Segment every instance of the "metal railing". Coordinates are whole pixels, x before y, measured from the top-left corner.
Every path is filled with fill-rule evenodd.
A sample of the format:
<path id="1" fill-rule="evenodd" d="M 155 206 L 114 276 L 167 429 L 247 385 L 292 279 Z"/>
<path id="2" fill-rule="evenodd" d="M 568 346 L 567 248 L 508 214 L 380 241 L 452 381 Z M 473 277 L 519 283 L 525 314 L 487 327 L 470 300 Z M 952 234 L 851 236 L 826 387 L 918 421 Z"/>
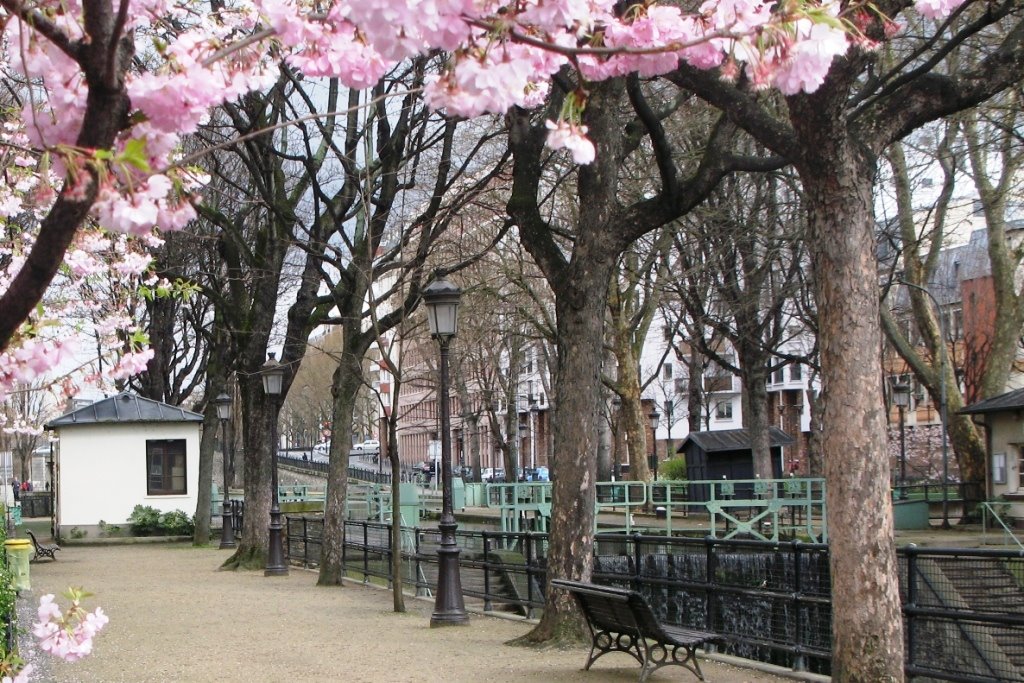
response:
<path id="1" fill-rule="evenodd" d="M 664 623 L 712 631 L 723 637 L 725 653 L 827 675 L 831 648 L 831 593 L 827 545 L 630 534 L 599 534 L 596 538 L 593 581 L 626 586 L 643 593 Z M 941 680 L 991 682 L 1024 680 L 1024 553 L 966 549 L 949 550 L 908 548 L 900 550 L 900 575 L 907 644 L 906 673 Z M 464 531 L 457 532 L 464 595 L 485 610 L 515 610 L 530 617 L 543 608 L 548 538 L 546 534 Z M 376 522 L 346 521 L 342 561 L 346 573 L 365 580 L 391 585 L 390 525 Z M 428 596 L 436 587 L 438 534 L 435 529 L 402 528 L 403 583 Z M 287 542 L 290 559 L 310 567 L 319 565 L 322 542 L 322 520 L 290 517 L 287 522 Z"/>
<path id="2" fill-rule="evenodd" d="M 953 681 L 1024 681 L 1024 552 L 977 549 L 941 549 L 909 546 L 900 550 L 901 582 L 906 643 L 906 672 L 910 675 Z"/>
<path id="3" fill-rule="evenodd" d="M 1009 546 L 1014 543 L 1020 551 L 1024 551 L 1024 545 L 999 514 L 991 502 L 983 502 L 979 504 L 982 514 L 982 539 L 983 544 L 988 545 L 988 529 L 990 525 L 994 531 L 997 527 L 1002 529 L 1003 544 Z"/>

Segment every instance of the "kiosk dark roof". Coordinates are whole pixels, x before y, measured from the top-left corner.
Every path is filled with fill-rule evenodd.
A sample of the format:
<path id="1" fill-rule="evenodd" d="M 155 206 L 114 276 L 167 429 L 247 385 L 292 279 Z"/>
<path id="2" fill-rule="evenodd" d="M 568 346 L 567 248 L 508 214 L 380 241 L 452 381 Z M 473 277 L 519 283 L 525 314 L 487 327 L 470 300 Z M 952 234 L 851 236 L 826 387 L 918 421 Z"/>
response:
<path id="1" fill-rule="evenodd" d="M 135 423 L 184 422 L 203 422 L 203 416 L 183 408 L 156 401 L 125 392 L 96 402 L 69 412 L 51 421 L 44 426 L 48 429 L 77 425 L 108 423 L 112 424 Z"/>

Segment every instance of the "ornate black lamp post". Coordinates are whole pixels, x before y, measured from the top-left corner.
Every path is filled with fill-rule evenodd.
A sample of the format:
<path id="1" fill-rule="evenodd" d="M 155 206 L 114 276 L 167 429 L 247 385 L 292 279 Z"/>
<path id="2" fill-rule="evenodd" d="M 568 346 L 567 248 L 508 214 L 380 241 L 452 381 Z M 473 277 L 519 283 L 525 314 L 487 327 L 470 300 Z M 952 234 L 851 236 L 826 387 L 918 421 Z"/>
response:
<path id="1" fill-rule="evenodd" d="M 213 400 L 222 429 L 223 488 L 222 531 L 220 546 L 221 549 L 236 547 L 233 528 L 231 507 L 229 497 L 230 475 L 230 464 L 228 422 L 231 416 L 231 397 L 226 393 L 222 392 Z"/>
<path id="2" fill-rule="evenodd" d="M 437 279 L 423 289 L 423 297 L 427 310 L 429 324 L 432 337 L 438 340 L 440 348 L 440 378 L 438 396 L 440 423 L 442 478 L 442 512 L 438 527 L 441 533 L 441 541 L 438 550 L 439 569 L 434 612 L 431 617 L 431 627 L 468 624 L 468 616 L 465 610 L 461 584 L 459 561 L 460 550 L 457 544 L 455 534 L 457 527 L 453 512 L 452 487 L 452 461 L 450 428 L 448 372 L 448 353 L 450 341 L 457 334 L 457 315 L 461 291 L 452 283 L 444 279 Z"/>
<path id="3" fill-rule="evenodd" d="M 651 411 L 648 416 L 649 417 L 652 433 L 652 444 L 651 467 L 653 471 L 654 482 L 658 480 L 658 461 L 656 437 L 656 431 L 659 425 L 660 416 L 656 407 L 652 407 Z"/>
<path id="4" fill-rule="evenodd" d="M 900 487 L 899 492 L 899 497 L 903 499 L 906 495 L 905 487 L 907 479 L 906 466 L 905 425 L 905 411 L 909 407 L 910 395 L 910 386 L 902 382 L 897 382 L 892 385 L 892 393 L 893 401 L 898 410 L 899 418 L 900 442 L 900 469 L 898 485 Z"/>
<path id="5" fill-rule="evenodd" d="M 272 403 L 273 418 L 271 425 L 272 502 L 270 512 L 268 554 L 265 570 L 265 576 L 282 576 L 288 574 L 288 568 L 284 561 L 281 516 L 279 504 L 278 479 L 278 442 L 277 427 L 278 403 L 283 387 L 283 382 L 286 369 L 282 364 L 275 360 L 274 354 L 270 354 L 268 361 L 261 368 L 261 375 L 265 394 L 269 397 Z"/>
<path id="6" fill-rule="evenodd" d="M 675 453 L 671 430 L 672 431 L 674 403 L 672 399 L 665 399 L 664 406 L 667 423 L 667 446 L 666 459 L 674 458 Z"/>

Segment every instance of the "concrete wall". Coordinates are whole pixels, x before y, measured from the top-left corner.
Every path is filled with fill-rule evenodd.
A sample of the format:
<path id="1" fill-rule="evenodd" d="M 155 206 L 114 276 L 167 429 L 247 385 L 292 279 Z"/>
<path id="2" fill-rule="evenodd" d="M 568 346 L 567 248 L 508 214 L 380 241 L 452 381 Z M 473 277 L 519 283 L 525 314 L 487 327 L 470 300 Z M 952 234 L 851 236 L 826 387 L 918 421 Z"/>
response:
<path id="1" fill-rule="evenodd" d="M 92 533 L 101 521 L 124 526 L 135 505 L 150 506 L 164 512 L 181 510 L 191 515 L 195 513 L 198 491 L 200 429 L 198 423 L 153 423 L 149 424 L 95 424 L 65 427 L 58 430 L 59 442 L 57 485 L 58 526 L 65 537 L 73 527 Z M 182 439 L 186 441 L 186 495 L 147 496 L 146 441 L 153 439 Z"/>

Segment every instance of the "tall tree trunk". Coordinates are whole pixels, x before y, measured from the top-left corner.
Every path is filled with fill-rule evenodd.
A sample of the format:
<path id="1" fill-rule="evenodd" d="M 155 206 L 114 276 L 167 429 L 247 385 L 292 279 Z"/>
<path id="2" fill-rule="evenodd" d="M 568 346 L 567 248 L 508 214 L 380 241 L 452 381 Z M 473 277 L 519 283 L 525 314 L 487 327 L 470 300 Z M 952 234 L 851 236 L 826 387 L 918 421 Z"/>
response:
<path id="1" fill-rule="evenodd" d="M 265 568 L 269 534 L 268 528 L 271 497 L 271 449 L 278 445 L 271 443 L 272 421 L 278 420 L 274 406 L 264 393 L 261 376 L 257 373 L 239 373 L 238 378 L 244 429 L 242 435 L 243 449 L 243 474 L 245 486 L 245 507 L 242 530 L 237 550 L 221 567 L 227 569 L 261 569 Z"/>
<path id="2" fill-rule="evenodd" d="M 881 399 L 879 314 L 871 183 L 875 174 L 874 159 L 830 122 L 836 118 L 827 97 L 803 99 L 792 117 L 809 154 L 798 166 L 807 198 L 819 318 L 823 392 L 828 395 L 822 420 L 829 427 L 822 435 L 830 528 L 844 531 L 830 536 L 830 565 L 832 585 L 833 680 L 840 681 L 903 681 L 903 638 L 891 501 L 889 491 L 886 421 Z"/>
<path id="3" fill-rule="evenodd" d="M 687 366 L 688 370 L 687 387 L 687 424 L 689 433 L 701 432 L 701 416 L 703 404 L 702 396 L 703 364 L 702 357 L 695 344 L 690 344 Z"/>
<path id="4" fill-rule="evenodd" d="M 630 469 L 628 479 L 636 481 L 648 481 L 651 477 L 651 471 L 647 461 L 647 453 L 651 450 L 646 443 L 646 433 L 647 417 L 643 414 L 638 364 L 632 353 L 630 330 L 624 329 L 624 325 L 618 325 L 614 333 L 614 353 L 617 363 L 617 372 L 616 383 L 622 403 L 620 426 L 625 432 L 625 442 L 628 448 Z"/>
<path id="5" fill-rule="evenodd" d="M 388 430 L 387 449 L 387 455 L 390 466 L 392 489 L 391 531 L 390 536 L 393 610 L 397 613 L 402 613 L 406 611 L 404 596 L 402 541 L 403 523 L 416 528 L 418 520 L 402 520 L 401 515 L 401 498 L 400 494 L 401 464 L 398 446 L 397 421 L 394 415 L 390 415 L 386 422 Z M 397 392 L 400 385 L 396 383 L 395 391 Z"/>
<path id="6" fill-rule="evenodd" d="M 768 409 L 764 354 L 756 349 L 750 348 L 744 344 L 738 344 L 737 351 L 743 385 L 742 403 L 743 425 L 750 437 L 755 476 L 763 480 L 775 478 L 772 460 L 769 429 L 772 425 L 772 418 L 768 414 Z"/>
<path id="7" fill-rule="evenodd" d="M 200 546 L 209 543 L 210 537 L 214 450 L 218 432 L 219 422 L 215 405 L 208 399 L 217 394 L 209 393 L 203 413 L 203 430 L 200 442 L 198 487 L 193 540 L 193 545 Z"/>
<path id="8" fill-rule="evenodd" d="M 343 350 L 332 381 L 333 411 L 332 423 L 334 437 L 331 442 L 329 471 L 325 505 L 323 540 L 318 585 L 342 585 L 344 574 L 342 562 L 342 551 L 344 540 L 344 514 L 347 492 L 349 450 L 351 446 L 347 435 L 351 434 L 356 397 L 363 383 L 362 354 L 353 353 L 351 347 L 351 337 L 347 324 L 344 333 Z"/>
<path id="9" fill-rule="evenodd" d="M 597 470 L 596 458 L 598 422 L 601 418 L 601 368 L 602 347 L 592 340 L 602 339 L 608 277 L 612 260 L 578 273 L 562 291 L 556 292 L 558 368 L 558 376 L 554 385 L 556 410 L 553 417 L 554 449 L 552 456 L 552 511 L 548 565 L 548 576 L 588 580 L 592 570 Z M 540 642 L 581 639 L 586 629 L 573 605 L 571 596 L 563 591 L 548 591 L 543 616 L 537 627 L 521 639 L 525 642 Z"/>

